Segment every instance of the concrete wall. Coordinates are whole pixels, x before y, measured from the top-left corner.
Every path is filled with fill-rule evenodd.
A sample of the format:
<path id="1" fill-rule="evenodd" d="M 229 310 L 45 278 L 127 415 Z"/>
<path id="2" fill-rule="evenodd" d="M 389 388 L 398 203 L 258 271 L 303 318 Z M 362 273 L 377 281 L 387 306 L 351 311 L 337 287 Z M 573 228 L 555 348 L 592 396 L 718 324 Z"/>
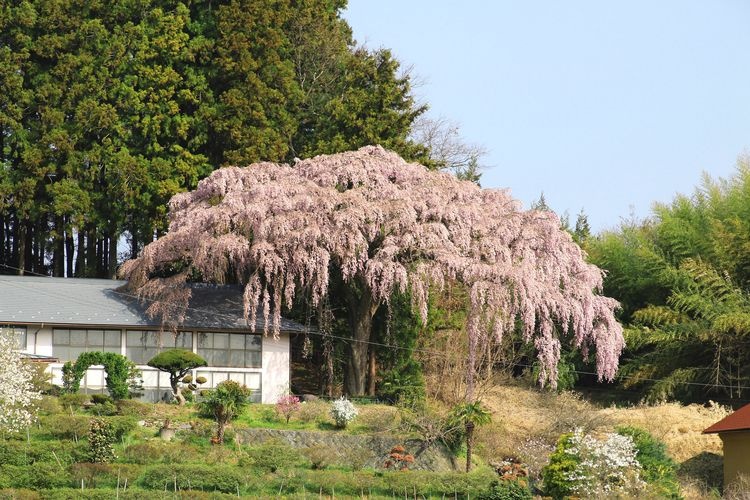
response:
<path id="1" fill-rule="evenodd" d="M 723 443 L 723 456 L 724 482 L 725 490 L 733 482 L 737 479 L 739 474 L 743 474 L 750 479 L 750 431 L 734 431 L 730 432 L 720 433 L 720 437 Z"/>
<path id="2" fill-rule="evenodd" d="M 255 390 L 260 389 L 260 400 L 264 403 L 274 403 L 279 396 L 289 391 L 290 383 L 290 358 L 289 335 L 282 332 L 277 340 L 271 335 L 263 338 L 261 368 L 208 367 L 195 371 L 194 376 L 205 376 L 208 381 L 202 388 L 211 388 L 226 380 L 234 380 Z M 27 353 L 54 357 L 52 346 L 52 326 L 43 326 L 27 325 Z M 144 365 L 138 365 L 143 372 L 144 390 L 169 392 L 169 375 Z M 81 388 L 96 391 L 105 388 L 105 374 L 102 367 L 94 366 L 87 371 L 81 383 Z M 62 385 L 62 363 L 53 363 L 49 365 L 53 376 L 53 384 Z M 121 354 L 126 355 L 125 335 L 122 336 Z M 193 342 L 193 352 L 197 351 L 197 342 Z M 70 328 L 66 324 L 59 328 Z M 103 329 L 117 329 L 110 326 Z M 98 329 L 92 325 L 91 329 Z"/>
<path id="3" fill-rule="evenodd" d="M 272 333 L 263 339 L 262 354 L 262 377 L 263 381 L 262 398 L 262 403 L 275 403 L 279 396 L 289 393 L 290 387 L 290 348 L 289 335 L 282 333 L 278 339 L 274 339 Z"/>

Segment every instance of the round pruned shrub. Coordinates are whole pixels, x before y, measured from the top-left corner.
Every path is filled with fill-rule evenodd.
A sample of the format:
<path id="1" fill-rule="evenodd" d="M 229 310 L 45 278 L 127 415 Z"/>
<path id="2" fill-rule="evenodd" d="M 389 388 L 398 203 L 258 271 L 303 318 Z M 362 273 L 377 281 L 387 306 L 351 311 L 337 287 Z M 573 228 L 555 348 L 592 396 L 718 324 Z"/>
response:
<path id="1" fill-rule="evenodd" d="M 191 375 L 188 383 L 183 380 L 189 372 L 194 369 L 200 367 L 207 366 L 206 360 L 197 354 L 185 349 L 171 349 L 163 351 L 152 358 L 147 364 L 152 367 L 164 372 L 169 373 L 170 383 L 174 397 L 180 405 L 184 405 L 186 400 L 182 393 L 184 388 L 195 390 L 188 385 L 193 383 Z"/>
<path id="2" fill-rule="evenodd" d="M 217 424 L 217 434 L 214 439 L 218 445 L 224 443 L 224 436 L 226 428 L 230 421 L 236 418 L 242 413 L 249 403 L 250 390 L 245 386 L 231 380 L 227 380 L 222 382 L 214 389 L 207 392 L 200 406 L 202 414 L 207 414 L 213 417 Z"/>

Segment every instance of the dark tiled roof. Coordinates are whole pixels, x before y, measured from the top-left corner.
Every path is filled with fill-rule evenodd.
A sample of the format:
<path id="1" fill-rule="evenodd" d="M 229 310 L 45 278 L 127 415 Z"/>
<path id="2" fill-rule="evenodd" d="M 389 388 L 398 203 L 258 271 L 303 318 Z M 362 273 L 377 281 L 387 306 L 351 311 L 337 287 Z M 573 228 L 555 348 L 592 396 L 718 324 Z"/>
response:
<path id="1" fill-rule="evenodd" d="M 742 407 L 728 416 L 709 427 L 703 431 L 704 434 L 745 430 L 750 430 L 750 404 L 749 404 Z"/>
<path id="2" fill-rule="evenodd" d="M 151 318 L 144 312 L 149 304 L 143 304 L 126 290 L 120 290 L 127 282 L 115 280 L 16 276 L 0 275 L 0 323 L 65 324 L 107 326 L 141 326 L 160 327 L 159 318 Z M 243 316 L 242 290 L 240 286 L 196 284 L 192 286 L 192 296 L 186 318 L 181 327 L 188 329 L 250 329 Z M 304 331 L 304 326 L 286 319 L 281 319 L 280 331 L 297 332 Z M 263 332 L 264 319 L 260 314 L 256 321 L 255 331 Z"/>

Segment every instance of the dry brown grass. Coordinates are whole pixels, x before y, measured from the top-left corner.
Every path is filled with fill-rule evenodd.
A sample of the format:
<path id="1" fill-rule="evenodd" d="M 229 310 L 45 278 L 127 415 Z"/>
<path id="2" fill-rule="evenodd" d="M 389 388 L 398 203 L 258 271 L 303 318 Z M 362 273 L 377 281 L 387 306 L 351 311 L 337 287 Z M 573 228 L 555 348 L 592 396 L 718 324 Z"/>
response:
<path id="1" fill-rule="evenodd" d="M 726 408 L 716 405 L 708 407 L 670 403 L 624 407 L 600 407 L 572 393 L 556 394 L 552 392 L 533 389 L 526 386 L 506 382 L 493 388 L 484 394 L 482 399 L 492 412 L 494 424 L 477 435 L 484 458 L 491 460 L 512 454 L 521 455 L 522 442 L 532 439 L 547 443 L 554 442 L 560 434 L 580 427 L 587 431 L 608 432 L 619 426 L 633 426 L 645 429 L 666 444 L 669 453 L 681 466 L 680 476 L 684 497 L 689 498 L 706 498 L 716 494 L 711 489 L 719 486 L 721 479 L 720 457 L 722 453 L 722 445 L 717 435 L 703 435 L 701 431 L 730 413 Z"/>

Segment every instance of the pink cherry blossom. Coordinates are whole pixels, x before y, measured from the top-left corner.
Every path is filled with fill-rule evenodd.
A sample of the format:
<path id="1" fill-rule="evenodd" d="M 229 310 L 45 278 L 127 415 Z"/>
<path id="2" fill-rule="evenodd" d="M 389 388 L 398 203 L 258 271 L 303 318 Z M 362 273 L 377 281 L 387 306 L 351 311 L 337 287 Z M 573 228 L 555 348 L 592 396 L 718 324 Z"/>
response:
<path id="1" fill-rule="evenodd" d="M 245 315 L 252 326 L 259 309 L 276 335 L 283 304 L 289 307 L 297 294 L 304 292 L 315 306 L 327 295 L 332 266 L 339 268 L 345 282 L 365 285 L 375 304 L 386 304 L 394 291 L 410 291 L 415 310 L 426 320 L 429 291 L 449 280 L 461 282 L 471 291 L 467 325 L 471 359 L 484 343 L 501 338 L 521 320 L 524 338 L 535 345 L 542 369 L 540 381 L 555 384 L 562 336 L 570 335 L 574 345 L 587 351 L 594 348 L 599 378 L 613 379 L 623 345 L 622 328 L 614 317 L 617 301 L 600 295 L 603 271 L 585 261 L 585 256 L 552 212 L 526 211 L 506 190 L 484 189 L 446 173 L 432 171 L 375 145 L 356 151 L 316 157 L 289 165 L 266 163 L 217 169 L 193 191 L 177 195 L 171 200 L 169 233 L 147 246 L 139 258 L 123 264 L 123 274 L 141 296 L 156 300 L 149 310 L 172 322 L 180 322 L 190 295 L 184 283 L 196 273 L 204 280 L 222 283 L 230 281 L 244 284 Z"/>

